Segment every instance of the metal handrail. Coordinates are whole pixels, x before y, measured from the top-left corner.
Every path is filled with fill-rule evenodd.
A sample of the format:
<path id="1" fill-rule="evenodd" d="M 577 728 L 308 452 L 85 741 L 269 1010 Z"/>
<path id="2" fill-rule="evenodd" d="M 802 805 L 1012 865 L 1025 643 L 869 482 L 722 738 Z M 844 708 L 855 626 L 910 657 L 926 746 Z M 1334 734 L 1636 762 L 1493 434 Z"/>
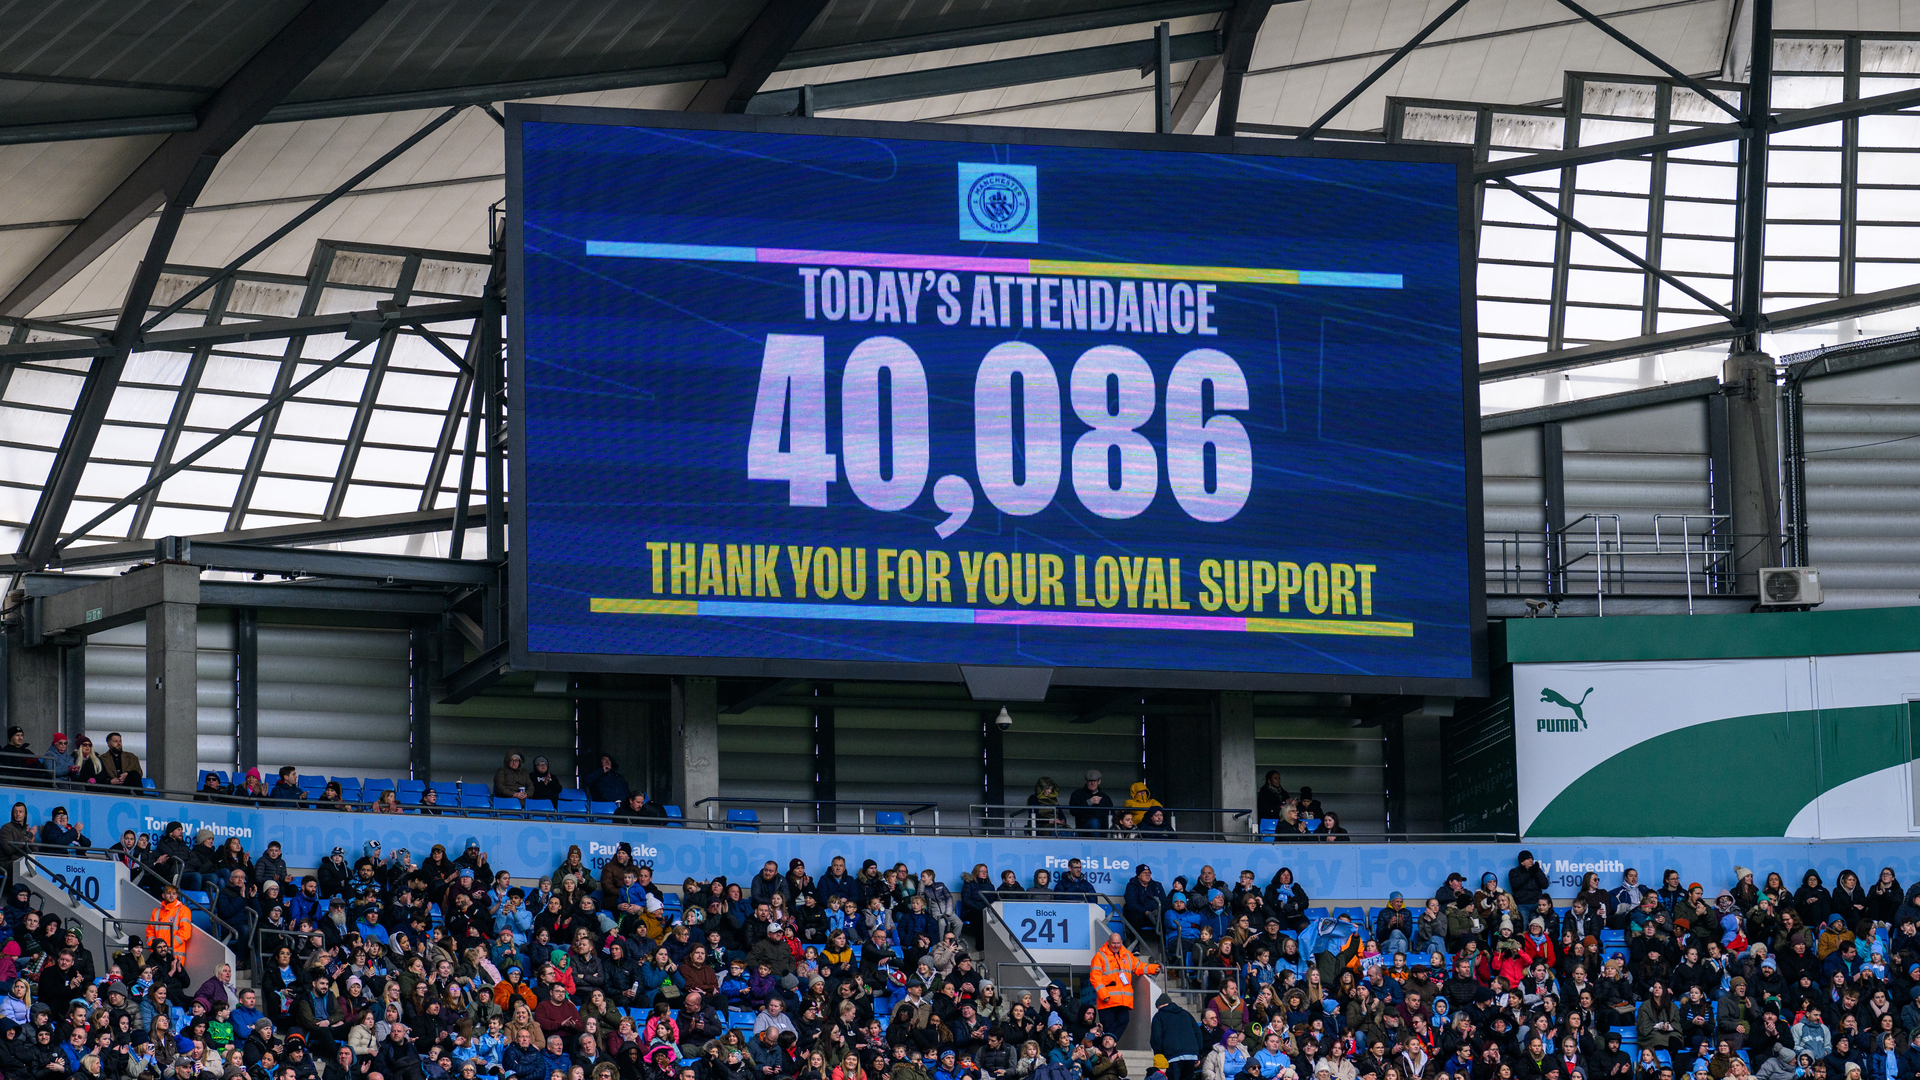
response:
<path id="1" fill-rule="evenodd" d="M 761 797 L 715 797 L 703 798 L 692 805 L 706 808 L 706 822 L 730 827 L 749 823 L 715 820 L 714 815 L 715 806 L 781 806 L 782 812 L 781 831 L 792 831 L 791 810 L 796 806 L 814 808 L 816 821 L 798 823 L 803 831 L 837 831 L 841 823 L 836 820 L 818 820 L 820 808 L 850 806 L 856 808 L 858 816 L 855 826 L 861 832 L 867 828 L 866 812 L 867 808 L 902 808 L 909 829 L 919 827 L 912 820 L 915 814 L 930 810 L 933 814 L 933 827 L 937 832 L 940 827 L 938 804 L 920 801 L 805 799 L 785 799 Z M 903 826 L 879 826 L 875 827 L 898 828 Z M 756 822 L 751 824 L 772 824 Z"/>
<path id="2" fill-rule="evenodd" d="M 1068 804 L 1037 805 L 997 803 L 973 803 L 968 805 L 970 822 L 988 835 L 1018 835 L 1023 828 L 1029 835 L 1094 835 L 1113 831 L 1115 819 L 1129 810 L 1137 811 L 1143 818 L 1148 810 L 1159 809 L 1167 814 L 1169 834 L 1179 833 L 1188 836 L 1217 836 L 1225 838 L 1245 838 L 1249 830 L 1183 830 L 1178 827 L 1177 813 L 1230 816 L 1234 821 L 1248 821 L 1255 810 L 1249 808 L 1187 807 L 1130 807 L 1118 804 L 1108 807 L 1075 807 Z M 1082 828 L 1077 819 L 1084 814 L 1104 814 L 1110 822 L 1105 829 Z M 1057 816 L 1057 823 L 1042 822 L 1044 816 Z M 1018 824 L 1024 817 L 1026 825 Z"/>

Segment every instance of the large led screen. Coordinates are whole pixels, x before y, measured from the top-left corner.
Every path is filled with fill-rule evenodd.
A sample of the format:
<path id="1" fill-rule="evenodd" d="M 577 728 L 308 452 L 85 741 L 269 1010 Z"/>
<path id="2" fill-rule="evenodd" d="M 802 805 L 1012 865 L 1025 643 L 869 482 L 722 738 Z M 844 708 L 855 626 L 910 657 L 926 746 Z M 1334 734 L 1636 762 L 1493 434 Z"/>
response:
<path id="1" fill-rule="evenodd" d="M 1473 679 L 1479 599 L 1475 403 L 1462 294 L 1462 162 L 1453 150 L 1279 152 L 1278 144 L 530 107 L 514 111 L 509 136 L 517 654 L 533 666 L 675 671 L 888 673 L 950 678 L 958 665 L 1052 666 L 1061 678 L 1177 685 L 1320 686 Z"/>

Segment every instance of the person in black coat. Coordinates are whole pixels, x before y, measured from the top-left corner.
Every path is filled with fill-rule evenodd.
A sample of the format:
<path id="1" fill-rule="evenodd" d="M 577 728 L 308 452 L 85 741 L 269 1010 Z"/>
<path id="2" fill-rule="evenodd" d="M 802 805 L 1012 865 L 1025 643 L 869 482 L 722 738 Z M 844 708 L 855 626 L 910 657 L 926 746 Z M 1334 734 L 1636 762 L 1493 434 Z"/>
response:
<path id="1" fill-rule="evenodd" d="M 1166 1060 L 1166 1080 L 1191 1080 L 1198 1067 L 1202 1041 L 1200 1027 L 1192 1015 L 1173 1002 L 1166 994 L 1158 997 L 1151 1025 L 1150 1046 L 1153 1052 Z"/>
<path id="2" fill-rule="evenodd" d="M 1508 874 L 1508 889 L 1517 908 L 1524 912 L 1534 907 L 1537 900 L 1550 884 L 1548 875 L 1529 850 L 1523 850 L 1519 853 L 1517 864 Z"/>
<path id="3" fill-rule="evenodd" d="M 1279 918 L 1284 927 L 1297 932 L 1305 928 L 1309 921 L 1305 913 L 1311 900 L 1303 887 L 1296 882 L 1290 867 L 1282 866 L 1274 875 L 1265 889 L 1264 896 L 1268 918 Z"/>

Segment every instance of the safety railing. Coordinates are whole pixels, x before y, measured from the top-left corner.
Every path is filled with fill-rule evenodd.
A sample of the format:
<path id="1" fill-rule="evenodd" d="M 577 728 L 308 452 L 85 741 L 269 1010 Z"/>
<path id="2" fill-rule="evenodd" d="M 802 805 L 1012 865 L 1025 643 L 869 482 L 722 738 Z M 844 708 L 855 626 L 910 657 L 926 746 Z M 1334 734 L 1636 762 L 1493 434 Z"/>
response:
<path id="1" fill-rule="evenodd" d="M 704 810 L 707 826 L 735 829 L 777 827 L 780 832 L 822 833 L 875 831 L 908 833 L 925 831 L 929 827 L 914 820 L 916 814 L 932 812 L 931 830 L 937 834 L 941 828 L 939 806 L 931 802 L 870 800 L 782 799 L 758 797 L 712 797 L 696 801 L 695 808 Z M 782 817 L 777 823 L 759 818 L 759 807 L 778 808 Z M 850 822 L 838 820 L 841 808 L 852 808 L 856 819 Z M 812 814 L 812 820 L 793 820 L 794 810 Z M 900 819 L 881 821 L 882 815 L 897 814 Z"/>
<path id="2" fill-rule="evenodd" d="M 1600 614 L 1608 598 L 1659 596 L 1683 597 L 1691 613 L 1696 598 L 1719 595 L 1741 595 L 1733 562 L 1744 544 L 1762 543 L 1764 537 L 1732 534 L 1728 515 L 1707 513 L 1667 513 L 1650 515 L 1651 531 L 1624 530 L 1619 513 L 1584 514 L 1557 531 L 1491 531 L 1484 536 L 1486 589 L 1493 596 L 1534 596 L 1552 602 L 1591 595 Z"/>
<path id="3" fill-rule="evenodd" d="M 252 985 L 257 988 L 262 987 L 270 958 L 283 946 L 289 948 L 296 964 L 300 963 L 301 949 L 299 943 L 311 933 L 292 929 L 283 929 L 256 924 L 253 930 L 251 942 L 251 957 Z"/>
<path id="4" fill-rule="evenodd" d="M 1127 839 L 1162 835 L 1170 839 L 1256 839 L 1251 820 L 1254 810 L 1247 808 L 1187 807 L 1095 807 L 1042 804 L 970 803 L 969 822 L 974 834 L 1031 837 L 1045 836 L 1111 838 L 1128 831 L 1118 826 L 1122 815 L 1131 812 L 1143 821 L 1153 809 L 1161 810 L 1167 820 L 1165 828 L 1144 827 L 1137 820 Z M 1213 828 L 1194 828 L 1194 817 L 1200 817 Z M 1179 826 L 1180 814 L 1188 814 L 1188 828 Z"/>

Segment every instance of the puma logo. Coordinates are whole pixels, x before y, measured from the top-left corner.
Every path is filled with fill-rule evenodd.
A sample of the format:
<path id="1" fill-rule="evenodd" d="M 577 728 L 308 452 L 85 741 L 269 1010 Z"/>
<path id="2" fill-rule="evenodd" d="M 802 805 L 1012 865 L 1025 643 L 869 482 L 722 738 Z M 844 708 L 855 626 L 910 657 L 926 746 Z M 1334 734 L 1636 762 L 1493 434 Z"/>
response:
<path id="1" fill-rule="evenodd" d="M 1587 727 L 1582 706 L 1587 697 L 1593 692 L 1593 688 L 1589 687 L 1578 702 L 1571 701 L 1555 690 L 1550 688 L 1542 688 L 1540 702 L 1556 704 L 1573 712 L 1577 721 L 1583 729 Z"/>

